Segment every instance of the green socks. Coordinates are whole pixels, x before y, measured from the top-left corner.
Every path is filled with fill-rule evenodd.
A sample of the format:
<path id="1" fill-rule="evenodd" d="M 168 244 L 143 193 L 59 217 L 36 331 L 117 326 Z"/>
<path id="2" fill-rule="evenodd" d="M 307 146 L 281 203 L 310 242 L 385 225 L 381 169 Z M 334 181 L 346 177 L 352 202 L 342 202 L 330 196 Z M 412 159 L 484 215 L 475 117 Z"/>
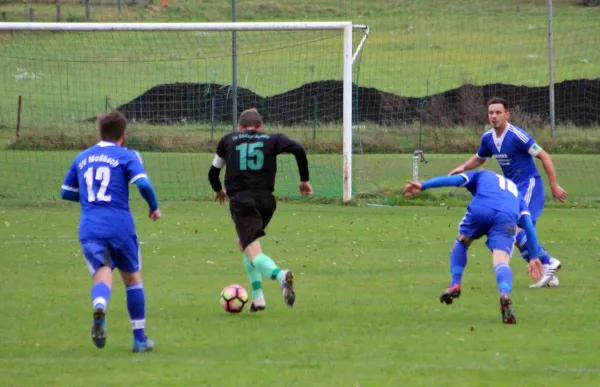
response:
<path id="1" fill-rule="evenodd" d="M 250 281 L 252 286 L 252 300 L 255 300 L 263 296 L 262 283 L 262 277 L 258 269 L 252 266 L 245 252 L 243 255 L 244 265 L 248 275 Z"/>
<path id="2" fill-rule="evenodd" d="M 281 280 L 284 274 L 277 266 L 272 259 L 265 254 L 261 253 L 254 258 L 253 262 L 253 266 L 259 271 L 262 276 L 269 278 L 273 280 Z"/>

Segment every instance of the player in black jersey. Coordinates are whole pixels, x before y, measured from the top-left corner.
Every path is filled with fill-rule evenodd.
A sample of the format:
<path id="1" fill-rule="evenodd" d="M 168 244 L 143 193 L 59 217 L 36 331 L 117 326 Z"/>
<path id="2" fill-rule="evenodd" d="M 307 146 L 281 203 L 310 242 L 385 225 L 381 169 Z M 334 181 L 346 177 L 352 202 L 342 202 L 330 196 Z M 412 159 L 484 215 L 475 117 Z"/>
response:
<path id="1" fill-rule="evenodd" d="M 293 287 L 294 278 L 291 270 L 280 270 L 270 257 L 263 253 L 259 238 L 265 236 L 265 229 L 269 223 L 276 209 L 276 201 L 273 194 L 277 169 L 277 154 L 290 153 L 296 157 L 300 176 L 299 192 L 304 196 L 314 193 L 309 182 L 309 173 L 308 162 L 305 151 L 302 145 L 282 134 L 263 134 L 262 117 L 256 109 L 248 109 L 240 114 L 238 127 L 239 131 L 230 133 L 222 137 L 217 146 L 216 154 L 208 175 L 210 183 L 220 204 L 224 205 L 228 196 L 231 215 L 238 235 L 238 244 L 243 254 L 244 264 L 252 286 L 252 302 L 249 310 L 254 312 L 266 309 L 266 303 L 262 288 L 262 276 L 279 281 L 286 305 L 292 307 L 295 301 L 295 293 Z M 222 187 L 219 176 L 221 168 L 226 167 L 224 184 L 226 189 Z"/>

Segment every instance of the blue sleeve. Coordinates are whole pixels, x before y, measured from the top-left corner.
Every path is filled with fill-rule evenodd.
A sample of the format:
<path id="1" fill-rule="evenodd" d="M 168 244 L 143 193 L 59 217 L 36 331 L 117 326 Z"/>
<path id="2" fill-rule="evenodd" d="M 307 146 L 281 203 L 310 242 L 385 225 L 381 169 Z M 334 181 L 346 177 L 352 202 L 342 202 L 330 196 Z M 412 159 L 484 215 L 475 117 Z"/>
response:
<path id="1" fill-rule="evenodd" d="M 158 209 L 158 203 L 154 189 L 150 181 L 147 177 L 141 177 L 143 178 L 138 178 L 135 182 L 138 188 L 141 195 L 146 201 L 151 211 Z"/>
<path id="2" fill-rule="evenodd" d="M 138 152 L 131 150 L 131 156 L 126 165 L 126 170 L 127 178 L 130 184 L 135 183 L 138 179 L 143 178 L 148 178 L 146 171 L 143 165 L 143 161 L 140 154 Z"/>
<path id="3" fill-rule="evenodd" d="M 439 176 L 425 181 L 421 183 L 422 191 L 433 188 L 456 186 L 454 187 L 462 186 L 470 181 L 464 173 L 459 175 L 449 176 Z"/>
<path id="4" fill-rule="evenodd" d="M 485 158 L 491 158 L 493 155 L 486 143 L 484 135 L 482 137 L 479 149 L 476 155 L 480 158 L 484 159 Z"/>
<path id="5" fill-rule="evenodd" d="M 75 201 L 79 201 L 79 189 L 77 172 L 75 162 L 70 167 L 65 178 L 61 187 L 61 198 L 64 200 Z"/>
<path id="6" fill-rule="evenodd" d="M 522 214 L 519 220 L 519 226 L 525 230 L 527 238 L 526 247 L 529 252 L 530 258 L 539 258 L 539 244 L 536 231 L 531 218 L 531 216 L 527 213 Z"/>
<path id="7" fill-rule="evenodd" d="M 517 139 L 516 141 L 519 152 L 524 154 L 528 154 L 531 147 L 536 143 L 532 136 L 527 133 L 523 130 L 515 129 L 513 132 Z"/>

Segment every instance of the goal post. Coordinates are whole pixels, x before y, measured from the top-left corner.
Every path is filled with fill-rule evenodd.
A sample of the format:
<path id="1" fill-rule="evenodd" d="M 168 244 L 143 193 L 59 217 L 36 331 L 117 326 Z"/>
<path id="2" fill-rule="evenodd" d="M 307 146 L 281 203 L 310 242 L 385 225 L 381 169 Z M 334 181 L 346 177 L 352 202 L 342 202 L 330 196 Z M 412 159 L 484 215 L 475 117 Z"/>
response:
<path id="1" fill-rule="evenodd" d="M 109 31 L 113 32 L 170 31 L 185 31 L 204 32 L 219 31 L 223 32 L 232 31 L 276 31 L 337 30 L 343 34 L 343 68 L 339 68 L 339 73 L 343 81 L 343 95 L 339 96 L 343 105 L 342 120 L 342 150 L 343 164 L 342 172 L 342 185 L 343 201 L 348 202 L 353 198 L 352 189 L 353 185 L 352 174 L 353 142 L 352 138 L 353 120 L 353 64 L 362 50 L 368 35 L 368 27 L 364 25 L 355 25 L 349 21 L 338 21 L 334 22 L 234 22 L 212 23 L 52 23 L 6 22 L 0 23 L 0 32 L 10 32 L 96 32 Z M 357 30 L 363 30 L 362 40 L 358 42 L 353 42 L 353 32 Z"/>

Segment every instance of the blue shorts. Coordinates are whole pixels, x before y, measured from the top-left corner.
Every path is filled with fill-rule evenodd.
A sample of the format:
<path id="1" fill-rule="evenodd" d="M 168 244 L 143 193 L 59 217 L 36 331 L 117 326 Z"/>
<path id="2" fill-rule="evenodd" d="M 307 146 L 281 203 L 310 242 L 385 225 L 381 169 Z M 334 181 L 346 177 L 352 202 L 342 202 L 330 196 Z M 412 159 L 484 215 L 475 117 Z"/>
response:
<path id="1" fill-rule="evenodd" d="M 142 266 L 141 259 L 141 254 L 138 241 L 137 236 L 126 236 L 128 237 L 104 239 L 85 239 L 80 241 L 86 263 L 92 276 L 102 266 L 107 266 L 112 269 L 117 268 L 121 271 L 131 273 L 140 271 Z"/>
<path id="2" fill-rule="evenodd" d="M 486 246 L 491 250 L 500 250 L 505 252 L 512 256 L 517 229 L 517 214 L 511 214 L 494 210 L 488 208 L 469 206 L 469 207 L 464 217 L 461 221 L 458 228 L 459 233 L 474 240 L 478 239 L 487 234 Z"/>
<path id="3" fill-rule="evenodd" d="M 543 211 L 545 203 L 545 195 L 543 181 L 540 176 L 536 178 L 532 178 L 525 182 L 518 185 L 518 190 L 523 196 L 525 201 L 528 206 L 531 216 L 534 226 L 541 215 Z"/>

